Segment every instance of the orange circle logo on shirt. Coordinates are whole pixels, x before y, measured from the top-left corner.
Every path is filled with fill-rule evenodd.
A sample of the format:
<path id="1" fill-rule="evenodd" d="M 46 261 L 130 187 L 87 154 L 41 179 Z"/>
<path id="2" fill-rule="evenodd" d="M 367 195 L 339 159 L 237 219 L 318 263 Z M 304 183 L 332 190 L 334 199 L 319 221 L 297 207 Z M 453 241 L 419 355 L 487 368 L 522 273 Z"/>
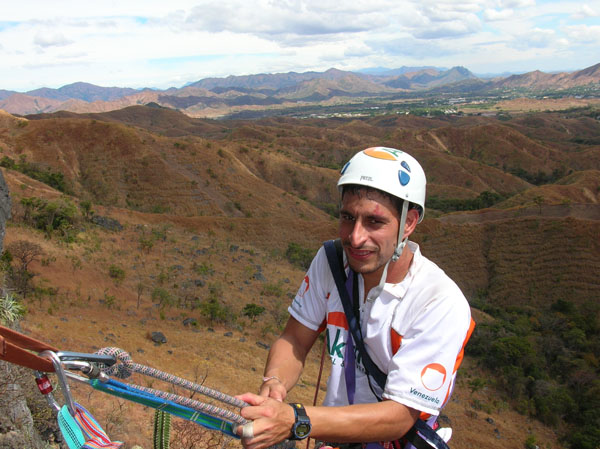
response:
<path id="1" fill-rule="evenodd" d="M 439 389 L 444 385 L 446 378 L 446 370 L 443 365 L 437 363 L 433 363 L 428 365 L 423 369 L 421 373 L 421 377 L 422 383 L 425 388 L 430 391 L 435 391 Z"/>

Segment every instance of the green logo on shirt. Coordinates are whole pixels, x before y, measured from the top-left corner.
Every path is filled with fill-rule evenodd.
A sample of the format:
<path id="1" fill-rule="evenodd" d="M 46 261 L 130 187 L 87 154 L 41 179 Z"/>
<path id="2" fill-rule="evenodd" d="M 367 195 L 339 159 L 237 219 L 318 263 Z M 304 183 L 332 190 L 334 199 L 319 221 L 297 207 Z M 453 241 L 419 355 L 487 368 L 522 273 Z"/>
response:
<path id="1" fill-rule="evenodd" d="M 343 359 L 343 355 L 342 350 L 346 344 L 344 341 L 340 342 L 341 329 L 336 329 L 336 334 L 333 343 L 331 345 L 330 330 L 328 327 L 326 332 L 327 342 L 327 346 L 329 354 L 331 358 L 337 357 Z"/>

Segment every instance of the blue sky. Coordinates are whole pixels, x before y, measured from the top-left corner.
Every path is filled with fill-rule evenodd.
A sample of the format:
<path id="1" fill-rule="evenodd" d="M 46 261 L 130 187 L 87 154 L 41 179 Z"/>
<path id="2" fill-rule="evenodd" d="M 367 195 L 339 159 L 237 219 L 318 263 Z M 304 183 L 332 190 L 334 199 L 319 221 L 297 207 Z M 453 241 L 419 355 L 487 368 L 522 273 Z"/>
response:
<path id="1" fill-rule="evenodd" d="M 3 3 L 0 18 L 0 89 L 26 91 L 42 87 L 56 88 L 79 81 L 105 86 L 132 87 L 179 87 L 202 78 L 268 73 L 323 71 L 333 67 L 343 70 L 356 70 L 369 67 L 434 66 L 442 67 L 463 66 L 475 73 L 521 73 L 536 70 L 550 72 L 578 70 L 600 63 L 600 0 L 578 1 L 554 0 L 357 0 L 348 3 L 337 0 L 160 0 L 107 0 L 92 2 L 77 0 L 25 0 Z"/>

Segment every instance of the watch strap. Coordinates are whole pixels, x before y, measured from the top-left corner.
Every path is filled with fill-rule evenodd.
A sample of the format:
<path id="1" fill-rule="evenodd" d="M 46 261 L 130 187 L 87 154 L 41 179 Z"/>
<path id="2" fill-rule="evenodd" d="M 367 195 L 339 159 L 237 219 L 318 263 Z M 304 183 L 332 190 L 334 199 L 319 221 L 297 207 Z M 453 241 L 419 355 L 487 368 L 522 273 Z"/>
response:
<path id="1" fill-rule="evenodd" d="M 293 408 L 295 416 L 295 422 L 292 427 L 292 431 L 291 440 L 300 440 L 308 437 L 310 433 L 311 429 L 311 425 L 310 420 L 303 405 L 299 403 L 290 403 L 289 405 Z"/>

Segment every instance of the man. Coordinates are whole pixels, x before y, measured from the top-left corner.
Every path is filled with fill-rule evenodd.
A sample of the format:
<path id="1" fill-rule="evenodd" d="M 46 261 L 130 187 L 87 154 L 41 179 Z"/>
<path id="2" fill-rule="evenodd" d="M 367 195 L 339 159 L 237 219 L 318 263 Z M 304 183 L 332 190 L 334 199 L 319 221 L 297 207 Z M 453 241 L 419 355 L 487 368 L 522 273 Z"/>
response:
<path id="1" fill-rule="evenodd" d="M 298 439 L 308 436 L 328 443 L 369 442 L 386 442 L 400 439 L 410 430 L 421 415 L 437 416 L 450 395 L 464 346 L 472 329 L 469 305 L 458 287 L 443 271 L 421 254 L 418 245 L 407 240 L 423 217 L 425 201 L 425 175 L 419 163 L 407 153 L 392 148 L 376 147 L 359 152 L 343 168 L 338 184 L 341 194 L 339 233 L 344 252 L 344 263 L 347 277 L 357 273 L 359 321 L 366 352 L 381 371 L 387 375 L 383 391 L 366 371 L 360 353 L 347 349 L 356 346 L 349 334 L 347 318 L 323 248 L 317 253 L 289 310 L 291 316 L 282 334 L 270 350 L 259 395 L 248 393 L 239 397 L 252 405 L 242 409 L 242 416 L 254 422 L 239 431 L 244 447 L 251 449 L 262 449 L 287 439 Z M 324 326 L 332 364 L 324 406 L 289 405 L 284 402 L 288 391 L 298 382 L 307 355 Z"/>

